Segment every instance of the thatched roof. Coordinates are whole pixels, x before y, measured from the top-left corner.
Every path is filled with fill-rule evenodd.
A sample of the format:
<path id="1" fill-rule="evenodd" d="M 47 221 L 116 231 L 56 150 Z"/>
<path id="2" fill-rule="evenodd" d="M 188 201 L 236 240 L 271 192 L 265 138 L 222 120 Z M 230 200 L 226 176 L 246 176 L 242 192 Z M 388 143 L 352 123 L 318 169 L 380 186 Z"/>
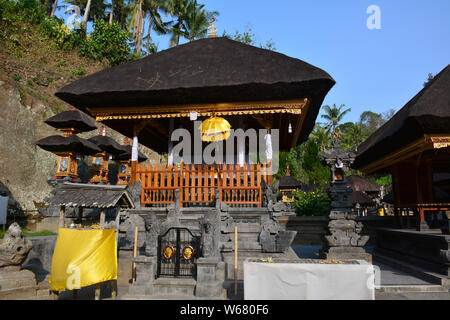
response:
<path id="1" fill-rule="evenodd" d="M 47 151 L 55 153 L 56 152 L 72 152 L 84 155 L 91 155 L 102 152 L 102 151 L 98 146 L 91 142 L 87 140 L 74 135 L 68 137 L 64 137 L 59 135 L 54 135 L 42 139 L 34 143 L 41 148 Z"/>
<path id="2" fill-rule="evenodd" d="M 53 127 L 59 129 L 63 129 L 72 128 L 78 131 L 83 132 L 88 132 L 97 129 L 97 127 L 92 119 L 84 113 L 77 110 L 68 110 L 55 115 L 51 117 L 44 121 L 44 122 Z"/>
<path id="3" fill-rule="evenodd" d="M 361 205 L 365 205 L 365 206 L 374 204 L 373 200 L 365 193 L 361 191 L 354 191 L 350 194 L 349 199 L 349 201 L 353 204 L 359 203 Z"/>
<path id="4" fill-rule="evenodd" d="M 55 189 L 55 195 L 45 201 L 49 205 L 72 207 L 101 208 L 117 207 L 115 206 L 120 205 L 130 208 L 134 208 L 134 204 L 126 190 L 127 186 L 95 185 L 91 184 L 71 183 L 66 182 L 62 186 Z"/>
<path id="5" fill-rule="evenodd" d="M 112 155 L 118 155 L 125 152 L 125 151 L 120 144 L 110 137 L 108 136 L 98 135 L 88 139 L 88 142 L 89 141 L 95 144 L 103 151 Z"/>
<path id="6" fill-rule="evenodd" d="M 427 134 L 446 134 L 450 133 L 450 65 L 449 65 L 437 75 L 414 97 L 387 122 L 358 147 L 358 152 L 352 167 L 357 169 L 361 168 L 411 143 Z"/>
<path id="7" fill-rule="evenodd" d="M 292 176 L 283 176 L 279 181 L 279 188 L 301 188 L 303 184 L 295 178 Z"/>
<path id="8" fill-rule="evenodd" d="M 318 113 L 325 96 L 335 83 L 332 77 L 324 71 L 305 62 L 279 53 L 244 44 L 225 38 L 219 37 L 198 40 L 174 47 L 140 59 L 98 72 L 76 81 L 60 89 L 55 95 L 61 99 L 81 110 L 87 112 L 96 108 L 115 107 L 125 108 L 140 106 L 170 106 L 206 103 L 213 103 L 293 100 L 307 98 L 311 99 L 297 142 L 300 143 L 306 140 L 314 125 Z M 128 136 L 131 134 L 116 121 L 110 120 L 108 126 Z M 156 150 L 159 146 L 154 140 L 142 138 L 139 142 Z"/>
<path id="9" fill-rule="evenodd" d="M 358 175 L 351 175 L 347 177 L 347 183 L 354 191 L 371 192 L 379 192 L 380 190 L 380 186 L 374 182 L 366 178 L 364 178 Z"/>

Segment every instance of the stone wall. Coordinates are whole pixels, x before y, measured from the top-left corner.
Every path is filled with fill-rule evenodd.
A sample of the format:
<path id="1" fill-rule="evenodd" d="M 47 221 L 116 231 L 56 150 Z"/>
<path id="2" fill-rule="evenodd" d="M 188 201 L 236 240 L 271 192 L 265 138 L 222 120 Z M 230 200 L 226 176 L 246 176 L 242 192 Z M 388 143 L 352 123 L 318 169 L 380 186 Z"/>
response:
<path id="1" fill-rule="evenodd" d="M 51 269 L 52 258 L 54 250 L 57 237 L 55 234 L 51 236 L 29 237 L 27 238 L 32 242 L 33 246 L 26 259 L 22 264 L 22 268 L 30 270 L 36 275 L 36 280 L 39 282 L 43 281 L 50 273 Z"/>
<path id="2" fill-rule="evenodd" d="M 317 217 L 296 216 L 292 217 L 287 217 L 280 221 L 281 224 L 286 226 L 286 230 L 294 230 L 298 232 L 294 240 L 293 245 L 322 245 L 324 244 L 322 240 L 323 236 L 327 233 L 328 217 L 323 216 Z M 395 222 L 395 217 L 391 216 L 362 216 L 357 218 L 357 220 L 362 222 L 364 227 L 363 226 L 362 234 L 368 234 L 370 238 L 367 245 L 371 246 L 375 245 L 376 234 L 375 230 L 379 227 L 390 228 L 396 227 Z"/>

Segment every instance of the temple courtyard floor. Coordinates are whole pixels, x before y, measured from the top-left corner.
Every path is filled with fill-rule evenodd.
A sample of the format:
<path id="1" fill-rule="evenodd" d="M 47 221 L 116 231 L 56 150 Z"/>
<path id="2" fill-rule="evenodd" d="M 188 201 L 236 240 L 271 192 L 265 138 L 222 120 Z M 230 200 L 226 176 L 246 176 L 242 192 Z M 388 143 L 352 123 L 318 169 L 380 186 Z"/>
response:
<path id="1" fill-rule="evenodd" d="M 376 290 L 375 299 L 378 300 L 450 300 L 450 293 L 448 289 L 434 283 L 429 282 L 411 274 L 375 260 L 372 263 L 380 268 L 380 288 Z M 293 246 L 294 250 L 300 258 L 318 259 L 318 252 L 321 246 Z M 78 291 L 77 299 L 82 300 L 94 300 L 94 286 L 89 286 Z M 230 300 L 243 300 L 243 281 L 238 281 L 238 293 L 235 297 L 233 293 L 227 297 Z M 127 300 L 128 286 L 119 286 L 117 300 Z M 109 287 L 102 287 L 101 294 L 101 299 L 111 300 L 111 293 Z M 156 299 L 173 299 L 180 300 L 197 299 L 192 297 L 176 296 L 160 296 Z M 66 300 L 73 300 L 72 292 L 67 291 L 60 293 L 59 299 Z M 141 299 L 147 299 L 145 296 Z"/>

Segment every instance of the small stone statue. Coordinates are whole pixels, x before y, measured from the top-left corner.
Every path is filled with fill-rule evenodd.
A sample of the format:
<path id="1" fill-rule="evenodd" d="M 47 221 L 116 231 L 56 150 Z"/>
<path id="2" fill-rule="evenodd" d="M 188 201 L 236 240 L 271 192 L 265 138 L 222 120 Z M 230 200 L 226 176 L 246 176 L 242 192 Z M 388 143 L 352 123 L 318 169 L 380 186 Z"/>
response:
<path id="1" fill-rule="evenodd" d="M 25 238 L 19 225 L 15 221 L 8 229 L 0 245 L 0 267 L 3 267 L 13 265 L 21 265 L 26 258 L 29 252 L 32 248 L 32 244 L 31 241 Z"/>
<path id="2" fill-rule="evenodd" d="M 220 226 L 220 213 L 218 210 L 214 210 L 207 213 L 204 217 L 200 219 L 201 238 L 202 256 L 206 258 L 219 257 Z"/>
<path id="3" fill-rule="evenodd" d="M 158 238 L 161 232 L 161 227 L 160 223 L 158 219 L 154 213 L 149 213 L 145 219 L 145 225 L 147 233 L 146 242 L 146 246 L 145 250 L 146 256 L 157 256 Z"/>

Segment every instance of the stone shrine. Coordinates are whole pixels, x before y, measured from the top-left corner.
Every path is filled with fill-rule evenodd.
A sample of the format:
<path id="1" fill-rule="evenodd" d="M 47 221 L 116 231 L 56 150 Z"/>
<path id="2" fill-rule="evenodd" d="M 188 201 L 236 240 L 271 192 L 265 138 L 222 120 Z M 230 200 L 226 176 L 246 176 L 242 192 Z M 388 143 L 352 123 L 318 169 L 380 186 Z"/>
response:
<path id="1" fill-rule="evenodd" d="M 353 190 L 348 187 L 345 172 L 351 165 L 355 157 L 355 153 L 351 151 L 341 149 L 339 140 L 334 138 L 331 149 L 326 149 L 321 157 L 322 162 L 331 168 L 331 186 L 329 193 L 331 200 L 328 228 L 330 234 L 325 235 L 325 246 L 319 253 L 320 258 L 329 260 L 334 259 L 339 260 L 358 259 L 365 260 L 371 263 L 372 261 L 371 255 L 366 252 L 363 247 L 369 239 L 369 236 L 361 234 L 363 226 L 361 222 L 356 221 L 357 215 L 351 211 L 352 205 L 348 199 Z"/>

